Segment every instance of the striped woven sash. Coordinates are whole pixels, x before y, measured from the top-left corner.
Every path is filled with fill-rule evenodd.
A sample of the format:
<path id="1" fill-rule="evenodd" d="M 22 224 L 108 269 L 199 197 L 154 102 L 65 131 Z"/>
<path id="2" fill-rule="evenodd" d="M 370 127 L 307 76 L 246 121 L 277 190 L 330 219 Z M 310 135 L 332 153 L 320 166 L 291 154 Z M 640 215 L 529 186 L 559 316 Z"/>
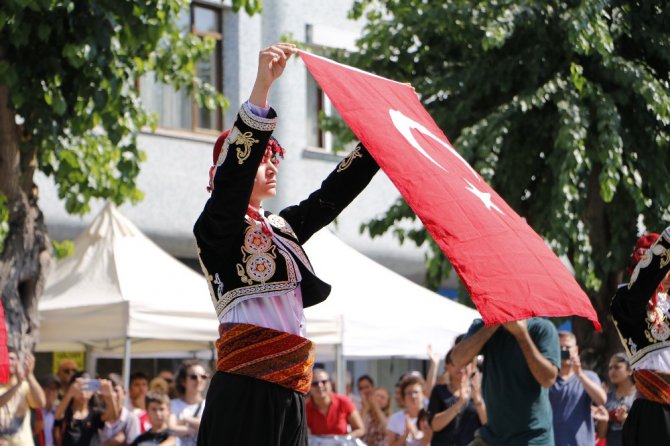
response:
<path id="1" fill-rule="evenodd" d="M 217 370 L 251 377 L 271 382 L 305 394 L 310 390 L 314 358 L 314 348 L 312 342 L 300 336 L 271 329 L 243 323 L 224 323 L 219 326 L 219 338 L 216 343 L 218 355 L 217 364 Z"/>
<path id="2" fill-rule="evenodd" d="M 641 369 L 634 372 L 635 385 L 640 395 L 646 399 L 662 404 L 669 405 L 670 403 L 670 374 L 658 371 Z"/>

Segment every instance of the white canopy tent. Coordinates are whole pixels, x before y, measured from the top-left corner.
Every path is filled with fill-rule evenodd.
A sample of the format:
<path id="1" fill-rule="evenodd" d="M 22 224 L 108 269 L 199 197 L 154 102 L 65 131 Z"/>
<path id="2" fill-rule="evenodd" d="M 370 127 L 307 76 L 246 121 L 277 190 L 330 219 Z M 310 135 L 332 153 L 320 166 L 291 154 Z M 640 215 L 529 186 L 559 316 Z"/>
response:
<path id="1" fill-rule="evenodd" d="M 38 308 L 41 321 L 39 351 L 88 350 L 91 354 L 124 355 L 124 377 L 128 377 L 131 348 L 133 354 L 198 351 L 208 349 L 216 338 L 218 324 L 213 309 L 206 283 L 202 276 L 163 251 L 145 236 L 110 203 L 74 241 L 75 253 L 58 262 L 48 278 L 46 287 Z"/>
<path id="2" fill-rule="evenodd" d="M 337 363 L 337 383 L 344 383 L 344 359 L 357 359 L 388 357 L 427 358 L 427 344 L 434 344 L 436 353 L 442 356 L 458 335 L 467 331 L 473 319 L 479 317 L 477 311 L 442 296 L 414 283 L 377 263 L 344 243 L 328 230 L 322 230 L 304 245 L 318 276 L 333 286 L 333 291 L 325 302 L 306 310 L 308 336 L 317 346 L 317 359 L 335 358 Z"/>
<path id="3" fill-rule="evenodd" d="M 160 249 L 111 204 L 106 206 L 90 225 L 74 242 L 76 253 L 58 262 L 48 279 L 45 292 L 39 304 L 41 339 L 38 351 L 87 350 L 95 356 L 124 356 L 124 376 L 128 376 L 130 356 L 163 354 L 169 352 L 195 352 L 209 349 L 217 336 L 217 322 L 204 278 Z M 304 246 L 318 275 L 334 287 L 328 301 L 306 310 L 308 336 L 317 346 L 317 358 L 337 360 L 343 374 L 343 358 L 374 358 L 395 356 L 417 358 L 426 358 L 426 345 L 449 346 L 455 336 L 467 329 L 477 312 L 438 295 L 383 267 L 347 245 L 327 230 L 322 230 Z"/>

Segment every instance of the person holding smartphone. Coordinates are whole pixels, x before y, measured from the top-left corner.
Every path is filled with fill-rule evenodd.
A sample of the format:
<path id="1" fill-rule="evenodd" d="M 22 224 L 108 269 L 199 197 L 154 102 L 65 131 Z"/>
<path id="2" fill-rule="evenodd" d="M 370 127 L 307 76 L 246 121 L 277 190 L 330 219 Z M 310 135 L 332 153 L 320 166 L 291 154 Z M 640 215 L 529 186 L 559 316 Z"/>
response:
<path id="1" fill-rule="evenodd" d="M 103 379 L 99 380 L 93 379 L 86 372 L 77 372 L 73 377 L 67 392 L 58 407 L 55 414 L 54 439 L 57 446 L 89 446 L 93 438 L 98 435 L 98 430 L 103 428 L 106 422 L 114 423 L 118 420 L 120 413 L 111 382 Z M 104 406 L 100 401 L 100 397 L 104 402 Z"/>
<path id="2" fill-rule="evenodd" d="M 561 367 L 556 381 L 549 390 L 549 396 L 552 407 L 555 442 L 558 445 L 568 444 L 575 445 L 593 445 L 595 440 L 595 429 L 591 406 L 594 405 L 599 406 L 606 403 L 606 394 L 596 373 L 582 368 L 575 335 L 567 331 L 560 331 L 558 335 L 561 352 Z"/>

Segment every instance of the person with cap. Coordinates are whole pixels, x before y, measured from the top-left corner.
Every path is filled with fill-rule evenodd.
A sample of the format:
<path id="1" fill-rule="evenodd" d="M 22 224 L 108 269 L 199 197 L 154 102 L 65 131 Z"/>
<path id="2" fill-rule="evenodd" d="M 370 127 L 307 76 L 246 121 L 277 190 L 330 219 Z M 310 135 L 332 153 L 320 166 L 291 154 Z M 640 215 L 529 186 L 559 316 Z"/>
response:
<path id="1" fill-rule="evenodd" d="M 224 440 L 232 444 L 264 444 L 306 445 L 305 395 L 311 387 L 314 352 L 313 343 L 306 338 L 304 308 L 323 302 L 330 294 L 330 286 L 317 277 L 302 246 L 314 233 L 334 220 L 371 180 L 379 167 L 360 143 L 322 183 L 321 187 L 300 203 L 273 214 L 263 209 L 262 201 L 276 196 L 278 165 L 285 149 L 271 136 L 277 121 L 277 114 L 266 102 L 272 83 L 281 76 L 290 56 L 297 52 L 295 45 L 280 43 L 264 49 L 259 53 L 257 77 L 249 100 L 243 104 L 230 131 L 224 132 L 215 143 L 209 188 L 211 195 L 194 227 L 198 253 L 219 322 L 217 371 L 211 379 L 199 432 L 198 445 L 220 445 Z"/>
<path id="2" fill-rule="evenodd" d="M 670 287 L 670 226 L 659 235 L 654 233 L 645 235 L 639 238 L 635 246 L 628 269 L 630 276 L 629 282 L 619 287 L 611 303 L 611 314 L 624 348 L 628 356 L 638 396 L 630 409 L 624 423 L 622 433 L 624 445 L 670 444 L 670 302 L 667 291 Z"/>
<path id="3" fill-rule="evenodd" d="M 72 376 L 78 371 L 77 363 L 73 359 L 69 358 L 64 358 L 59 361 L 57 370 L 56 374 L 61 384 L 60 396 L 61 400 L 62 398 L 68 390 Z"/>

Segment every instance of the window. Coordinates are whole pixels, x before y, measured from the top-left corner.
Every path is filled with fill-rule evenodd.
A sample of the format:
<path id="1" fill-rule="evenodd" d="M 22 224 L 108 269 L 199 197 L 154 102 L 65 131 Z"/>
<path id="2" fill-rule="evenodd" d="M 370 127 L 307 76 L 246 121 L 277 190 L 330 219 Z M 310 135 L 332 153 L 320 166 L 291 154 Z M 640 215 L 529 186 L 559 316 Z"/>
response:
<path id="1" fill-rule="evenodd" d="M 343 151 L 347 152 L 351 150 L 355 147 L 356 142 L 351 140 L 352 136 L 350 131 L 331 102 L 309 72 L 307 72 L 307 111 L 307 143 L 309 147 L 335 153 Z M 322 124 L 321 117 L 325 117 L 328 121 L 327 130 Z"/>
<path id="2" fill-rule="evenodd" d="M 201 132 L 220 132 L 223 127 L 222 110 L 210 110 L 204 107 L 198 107 L 193 98 L 187 95 L 185 91 L 177 91 L 170 86 L 157 82 L 154 75 L 149 74 L 141 79 L 141 98 L 148 111 L 158 113 L 159 117 L 159 127 L 182 129 Z M 180 26 L 185 32 L 189 30 L 196 35 L 203 37 L 208 36 L 216 40 L 216 47 L 207 60 L 200 61 L 196 67 L 197 76 L 214 86 L 221 92 L 223 87 L 222 70 L 222 7 L 201 4 L 193 2 L 189 10 L 180 20 Z"/>

